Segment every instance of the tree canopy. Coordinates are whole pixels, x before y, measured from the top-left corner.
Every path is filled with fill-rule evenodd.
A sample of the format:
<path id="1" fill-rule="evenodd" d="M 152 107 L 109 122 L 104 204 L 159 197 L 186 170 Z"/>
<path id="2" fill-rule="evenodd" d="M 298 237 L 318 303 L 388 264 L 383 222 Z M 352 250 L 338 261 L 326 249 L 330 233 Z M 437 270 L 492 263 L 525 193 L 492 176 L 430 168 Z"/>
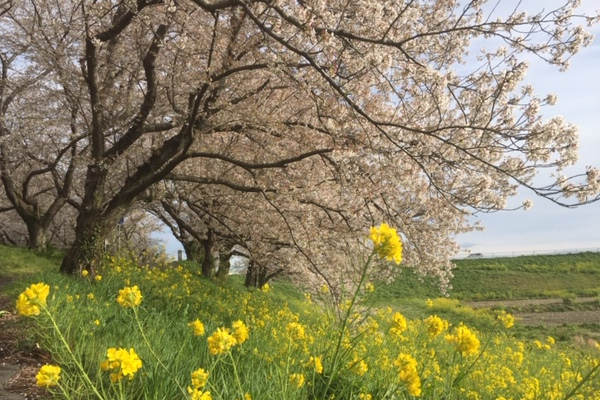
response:
<path id="1" fill-rule="evenodd" d="M 458 250 L 453 235 L 473 228 L 466 219 L 471 212 L 500 210 L 521 186 L 564 206 L 597 201 L 600 185 L 597 169 L 591 168 L 575 177 L 564 177 L 562 171 L 577 160 L 577 128 L 559 117 L 542 119 L 541 110 L 557 99 L 524 83 L 528 57 L 536 57 L 565 70 L 572 55 L 592 41 L 583 25 L 597 23 L 597 17 L 577 14 L 578 1 L 569 0 L 529 14 L 516 7 L 503 15 L 485 1 L 369 0 L 126 0 L 70 1 L 15 0 L 5 3 L 0 20 L 1 65 L 0 98 L 0 169 L 5 195 L 0 210 L 16 212 L 28 229 L 31 244 L 36 231 L 45 231 L 66 206 L 77 214 L 74 238 L 60 270 L 69 273 L 92 269 L 111 230 L 126 213 L 142 204 L 196 239 L 217 246 L 244 245 L 258 269 L 284 270 L 301 278 L 336 279 L 340 273 L 340 255 L 362 244 L 367 227 L 385 221 L 396 227 L 405 241 L 405 263 L 438 277 L 445 287 L 451 275 L 449 257 Z M 556 178 L 550 184 L 536 185 L 535 175 L 548 170 Z"/>

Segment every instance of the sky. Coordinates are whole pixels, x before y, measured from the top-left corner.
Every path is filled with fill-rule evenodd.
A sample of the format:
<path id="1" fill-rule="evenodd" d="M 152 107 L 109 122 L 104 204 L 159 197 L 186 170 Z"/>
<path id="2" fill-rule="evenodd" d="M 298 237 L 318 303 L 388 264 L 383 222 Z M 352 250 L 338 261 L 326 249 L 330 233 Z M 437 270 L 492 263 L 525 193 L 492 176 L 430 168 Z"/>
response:
<path id="1" fill-rule="evenodd" d="M 470 252 L 483 254 L 487 256 L 561 252 L 588 250 L 600 251 L 600 202 L 571 209 L 563 208 L 524 189 L 520 189 L 519 196 L 509 201 L 508 207 L 519 206 L 524 199 L 531 199 L 534 205 L 530 210 L 504 211 L 488 214 L 479 214 L 471 218 L 473 222 L 477 221 L 485 227 L 485 231 L 474 231 L 454 238 L 463 249 L 457 257 L 464 257 Z M 591 46 L 583 49 L 571 59 L 571 67 L 565 72 L 559 72 L 558 68 L 545 64 L 542 60 L 530 59 L 530 67 L 524 82 L 532 84 L 539 95 L 543 98 L 545 94 L 554 93 L 559 97 L 556 106 L 544 108 L 543 113 L 544 118 L 561 115 L 569 122 L 578 126 L 580 130 L 580 154 L 578 163 L 566 171 L 566 175 L 585 172 L 586 165 L 600 168 L 600 25 L 589 30 L 597 36 Z M 182 246 L 172 237 L 167 234 L 161 237 L 165 241 L 167 253 L 174 257 Z M 592 13 L 600 7 L 596 0 L 583 0 L 581 9 L 587 13 Z M 528 4 L 540 6 L 539 0 L 526 0 L 521 3 L 526 10 Z"/>
<path id="2" fill-rule="evenodd" d="M 459 236 L 455 239 L 463 248 L 475 253 L 508 255 L 518 253 L 575 251 L 589 249 L 600 251 L 600 202 L 571 209 L 561 207 L 526 190 L 521 189 L 518 197 L 508 203 L 517 207 L 525 198 L 533 200 L 534 206 L 530 210 L 505 211 L 475 216 L 472 220 L 480 222 L 486 229 L 481 232 L 472 232 Z M 531 83 L 539 94 L 554 93 L 558 95 L 558 102 L 555 106 L 545 108 L 543 114 L 546 119 L 560 114 L 569 122 L 578 126 L 580 130 L 579 159 L 576 165 L 566 170 L 572 174 L 585 172 L 585 166 L 594 166 L 600 169 L 600 27 L 596 26 L 589 30 L 596 36 L 591 46 L 583 49 L 571 59 L 571 67 L 565 72 L 559 72 L 557 68 L 550 66 L 539 60 L 530 60 L 530 67 L 524 83 Z M 582 1 L 582 8 L 588 13 L 600 8 L 600 4 L 595 0 Z M 522 4 L 535 4 L 527 0 Z"/>

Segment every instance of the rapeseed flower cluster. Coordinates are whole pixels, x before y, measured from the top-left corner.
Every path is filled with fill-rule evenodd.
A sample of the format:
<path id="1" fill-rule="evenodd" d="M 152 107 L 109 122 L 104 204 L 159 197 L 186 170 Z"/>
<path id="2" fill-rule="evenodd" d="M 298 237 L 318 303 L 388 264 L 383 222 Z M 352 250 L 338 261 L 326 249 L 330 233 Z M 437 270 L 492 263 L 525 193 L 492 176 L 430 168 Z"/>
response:
<path id="1" fill-rule="evenodd" d="M 417 397 L 421 395 L 421 380 L 418 374 L 417 367 L 417 362 L 410 354 L 400 353 L 394 363 L 398 367 L 399 373 L 399 380 L 405 384 L 408 392 L 412 396 Z"/>
<path id="2" fill-rule="evenodd" d="M 401 314 L 401 313 L 397 312 L 393 314 L 393 324 L 391 328 L 390 327 L 390 332 L 393 336 L 397 336 L 398 337 L 402 335 L 402 333 L 406 331 L 408 326 L 406 318 Z"/>
<path id="3" fill-rule="evenodd" d="M 291 383 L 295 385 L 297 388 L 301 388 L 304 386 L 306 378 L 305 377 L 303 374 L 296 373 L 292 373 L 289 378 Z"/>
<path id="4" fill-rule="evenodd" d="M 508 329 L 514 326 L 514 317 L 510 314 L 505 311 L 503 311 L 498 314 L 497 319 L 506 329 Z"/>
<path id="5" fill-rule="evenodd" d="M 128 376 L 131 381 L 136 373 L 142 366 L 142 362 L 132 347 L 128 352 L 126 349 L 118 348 L 109 348 L 107 351 L 107 358 L 100 365 L 101 371 L 112 371 L 110 375 L 111 381 L 114 383 L 120 381 L 123 376 Z"/>
<path id="6" fill-rule="evenodd" d="M 308 368 L 314 368 L 315 373 L 321 374 L 323 371 L 323 367 L 321 357 L 316 357 L 310 356 L 309 361 L 304 365 Z"/>
<path id="7" fill-rule="evenodd" d="M 16 307 L 19 314 L 25 316 L 35 316 L 40 314 L 40 307 L 46 307 L 46 300 L 50 290 L 49 285 L 43 283 L 31 284 L 24 292 L 22 292 L 19 296 L 16 303 Z"/>
<path id="8" fill-rule="evenodd" d="M 448 329 L 449 323 L 436 315 L 432 315 L 424 320 L 426 325 L 428 334 L 432 337 L 435 337 L 441 334 L 444 330 Z"/>
<path id="9" fill-rule="evenodd" d="M 50 387 L 58 385 L 58 382 L 60 378 L 61 369 L 59 366 L 46 364 L 46 365 L 42 366 L 36 376 L 36 385 L 43 387 Z"/>
<path id="10" fill-rule="evenodd" d="M 191 374 L 192 387 L 187 387 L 187 391 L 191 398 L 191 400 L 212 400 L 212 394 L 208 391 L 203 391 L 208 381 L 209 373 L 202 368 L 199 368 Z"/>
<path id="11" fill-rule="evenodd" d="M 123 307 L 128 308 L 132 308 L 136 307 L 141 304 L 142 299 L 142 295 L 137 285 L 131 287 L 128 286 L 120 290 L 119 289 L 119 294 L 117 298 L 117 302 Z"/>
<path id="12" fill-rule="evenodd" d="M 242 344 L 248 339 L 249 335 L 248 329 L 246 325 L 240 320 L 233 322 L 232 327 L 233 332 L 232 334 L 236 341 L 236 344 Z"/>
<path id="13" fill-rule="evenodd" d="M 450 343 L 454 343 L 457 351 L 461 353 L 465 357 L 476 353 L 479 351 L 480 343 L 479 339 L 476 336 L 469 328 L 463 325 L 461 325 L 455 328 L 453 333 L 445 336 L 445 340 Z"/>
<path id="14" fill-rule="evenodd" d="M 381 258 L 385 258 L 389 261 L 393 260 L 396 264 L 400 264 L 402 260 L 402 243 L 397 233 L 396 229 L 392 228 L 386 223 L 382 223 L 379 227 L 371 227 L 370 232 L 369 239 L 373 242 L 374 250 Z"/>
<path id="15" fill-rule="evenodd" d="M 196 319 L 196 320 L 190 323 L 188 323 L 188 326 L 192 327 L 194 331 L 194 335 L 197 336 L 203 336 L 205 333 L 205 328 L 203 323 L 198 319 Z"/>
<path id="16" fill-rule="evenodd" d="M 207 339 L 209 351 L 213 355 L 220 355 L 228 352 L 231 348 L 237 344 L 237 340 L 230 332 L 229 328 L 219 328 Z"/>

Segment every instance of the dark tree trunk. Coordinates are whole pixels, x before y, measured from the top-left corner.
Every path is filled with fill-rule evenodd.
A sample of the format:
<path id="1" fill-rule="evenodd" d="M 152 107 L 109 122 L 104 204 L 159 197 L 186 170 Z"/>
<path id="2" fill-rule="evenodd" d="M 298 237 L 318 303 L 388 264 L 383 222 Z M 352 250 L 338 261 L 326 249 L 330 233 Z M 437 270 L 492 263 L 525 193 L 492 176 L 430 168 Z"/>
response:
<path id="1" fill-rule="evenodd" d="M 43 251 L 47 249 L 47 228 L 37 221 L 32 221 L 27 224 L 28 234 L 28 248 L 34 250 Z"/>
<path id="2" fill-rule="evenodd" d="M 214 256 L 215 236 L 212 230 L 208 229 L 207 239 L 202 241 L 203 255 L 202 266 L 202 274 L 204 277 L 211 278 L 215 275 L 215 258 Z"/>
<path id="3" fill-rule="evenodd" d="M 281 268 L 274 272 L 269 274 L 267 268 L 261 265 L 258 265 L 251 260 L 248 266 L 245 279 L 245 286 L 250 287 L 261 288 L 275 277 L 285 271 Z"/>
<path id="4" fill-rule="evenodd" d="M 63 260 L 60 268 L 60 272 L 68 274 L 74 274 L 79 273 L 83 270 L 87 270 L 94 276 L 96 268 L 103 256 L 105 239 L 115 225 L 112 218 L 108 218 L 100 214 L 94 214 L 81 212 L 77 219 L 77 225 L 75 233 L 75 240 L 68 253 Z"/>
<path id="5" fill-rule="evenodd" d="M 186 256 L 187 261 L 199 262 L 202 258 L 203 250 L 203 246 L 194 238 L 190 238 L 187 240 L 181 240 Z"/>
<path id="6" fill-rule="evenodd" d="M 229 258 L 228 258 L 223 261 L 220 262 L 219 265 L 218 269 L 216 273 L 216 277 L 219 279 L 224 279 L 229 275 L 230 269 L 230 263 Z"/>

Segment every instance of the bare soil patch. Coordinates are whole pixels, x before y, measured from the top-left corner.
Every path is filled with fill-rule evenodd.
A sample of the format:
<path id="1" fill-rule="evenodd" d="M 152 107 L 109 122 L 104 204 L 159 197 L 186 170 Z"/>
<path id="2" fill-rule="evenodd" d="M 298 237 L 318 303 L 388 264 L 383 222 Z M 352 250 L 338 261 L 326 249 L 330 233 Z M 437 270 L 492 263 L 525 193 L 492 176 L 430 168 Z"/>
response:
<path id="1" fill-rule="evenodd" d="M 534 326 L 556 326 L 566 324 L 577 325 L 595 323 L 600 323 L 600 310 L 592 310 L 574 311 L 534 312 L 514 313 L 515 318 L 525 325 Z M 474 308 L 492 308 L 496 307 L 511 308 L 526 307 L 539 305 L 540 306 L 565 303 L 565 300 L 558 298 L 546 298 L 542 299 L 528 299 L 508 300 L 486 301 L 468 302 L 467 305 Z M 568 300 L 573 303 L 590 303 L 598 301 L 598 297 L 582 297 Z"/>
<path id="2" fill-rule="evenodd" d="M 538 299 L 526 299 L 504 300 L 479 301 L 469 302 L 465 303 L 472 308 L 482 308 L 505 307 L 521 307 L 535 305 L 542 305 L 559 304 L 564 302 L 564 299 L 558 298 L 542 298 Z M 593 302 L 598 300 L 598 297 L 580 297 L 572 300 L 573 302 L 578 303 Z"/>
<path id="3" fill-rule="evenodd" d="M 600 311 L 567 311 L 563 312 L 548 312 L 530 313 L 516 314 L 515 316 L 522 324 L 529 325 L 535 325 L 554 326 L 566 324 L 600 323 Z"/>

